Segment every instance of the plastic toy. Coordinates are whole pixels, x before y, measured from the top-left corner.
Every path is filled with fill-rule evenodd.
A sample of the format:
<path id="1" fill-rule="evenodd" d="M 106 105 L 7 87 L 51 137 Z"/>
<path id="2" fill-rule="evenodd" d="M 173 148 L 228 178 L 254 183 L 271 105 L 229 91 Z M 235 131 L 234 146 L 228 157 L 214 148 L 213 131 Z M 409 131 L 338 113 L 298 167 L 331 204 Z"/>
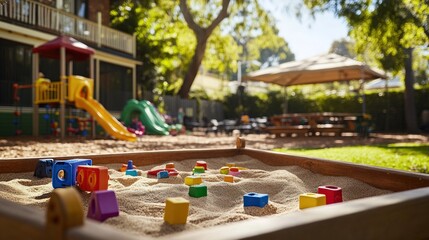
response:
<path id="1" fill-rule="evenodd" d="M 234 176 L 238 176 L 240 175 L 240 171 L 239 168 L 235 167 L 230 167 L 229 170 L 229 174 Z"/>
<path id="2" fill-rule="evenodd" d="M 299 196 L 299 209 L 303 209 L 308 208 L 319 206 L 326 205 L 326 197 L 324 194 L 310 193 L 304 193 Z"/>
<path id="3" fill-rule="evenodd" d="M 167 162 L 166 167 L 167 169 L 171 168 L 169 169 L 174 169 L 175 168 L 175 164 L 173 163 L 168 163 Z"/>
<path id="4" fill-rule="evenodd" d="M 185 184 L 189 186 L 193 185 L 197 185 L 202 183 L 202 179 L 201 176 L 198 176 L 193 175 L 185 177 Z"/>
<path id="5" fill-rule="evenodd" d="M 108 183 L 109 177 L 108 172 L 108 168 L 103 166 L 89 166 L 83 165 L 77 167 L 77 186 L 83 191 L 92 191 L 107 190 L 108 188 Z"/>
<path id="6" fill-rule="evenodd" d="M 157 176 L 157 173 L 161 171 L 168 171 L 169 176 L 177 176 L 179 173 L 176 169 L 172 168 L 167 168 L 165 169 L 160 169 L 152 170 L 148 171 L 147 175 L 156 176 Z"/>
<path id="7" fill-rule="evenodd" d="M 125 175 L 136 176 L 138 176 L 137 170 L 135 169 L 129 169 L 131 170 L 126 170 L 125 173 Z"/>
<path id="8" fill-rule="evenodd" d="M 207 196 L 207 186 L 205 185 L 199 184 L 201 185 L 194 185 L 190 186 L 188 194 L 189 194 L 189 196 L 196 198 L 204 197 Z"/>
<path id="9" fill-rule="evenodd" d="M 196 166 L 200 166 L 204 167 L 204 170 L 207 170 L 207 163 L 204 161 L 197 161 L 196 164 Z"/>
<path id="10" fill-rule="evenodd" d="M 116 197 L 115 192 L 111 190 L 106 190 L 102 191 L 96 191 L 92 192 L 88 206 L 87 218 L 102 222 L 109 218 L 114 217 L 119 215 L 119 211 L 118 204 Z"/>
<path id="11" fill-rule="evenodd" d="M 40 178 L 48 177 L 51 178 L 52 176 L 52 169 L 54 162 L 54 160 L 52 159 L 39 159 L 39 161 L 36 166 L 34 173 L 34 176 Z"/>
<path id="12" fill-rule="evenodd" d="M 244 207 L 248 207 L 253 206 L 262 208 L 263 207 L 267 204 L 268 204 L 268 194 L 261 194 L 253 192 L 252 192 L 245 194 L 243 197 Z"/>
<path id="13" fill-rule="evenodd" d="M 205 173 L 205 170 L 203 166 L 195 166 L 193 169 L 193 173 Z"/>
<path id="14" fill-rule="evenodd" d="M 234 183 L 234 176 L 230 175 L 225 175 L 224 178 L 224 182 L 227 182 Z"/>
<path id="15" fill-rule="evenodd" d="M 228 167 L 225 166 L 221 168 L 220 171 L 221 174 L 228 174 L 229 172 L 229 167 Z"/>
<path id="16" fill-rule="evenodd" d="M 122 164 L 120 171 L 123 172 L 125 172 L 128 168 L 129 167 L 128 163 L 126 164 Z M 136 166 L 135 165 L 131 165 L 134 167 L 131 169 L 136 169 Z"/>
<path id="17" fill-rule="evenodd" d="M 165 178 L 169 178 L 169 174 L 168 171 L 164 170 L 165 171 L 160 171 L 157 173 L 157 177 L 158 179 Z"/>
<path id="18" fill-rule="evenodd" d="M 136 167 L 133 165 L 133 161 L 132 160 L 128 160 L 127 166 L 127 170 L 133 169 Z"/>
<path id="19" fill-rule="evenodd" d="M 168 223 L 173 225 L 178 224 L 186 224 L 189 211 L 189 201 L 181 197 L 176 197 L 174 198 L 167 198 L 166 201 L 166 206 L 164 212 L 164 221 Z"/>
<path id="20" fill-rule="evenodd" d="M 325 185 L 327 186 L 319 186 L 318 189 L 318 193 L 321 194 L 325 194 L 326 198 L 326 204 L 330 204 L 335 203 L 342 202 L 342 190 L 340 187 L 329 185 Z"/>
<path id="21" fill-rule="evenodd" d="M 70 160 L 60 161 L 55 161 L 53 166 L 52 177 L 52 184 L 53 188 L 62 188 L 76 185 L 77 167 L 80 165 L 92 165 L 92 160 L 90 159 L 74 159 Z"/>

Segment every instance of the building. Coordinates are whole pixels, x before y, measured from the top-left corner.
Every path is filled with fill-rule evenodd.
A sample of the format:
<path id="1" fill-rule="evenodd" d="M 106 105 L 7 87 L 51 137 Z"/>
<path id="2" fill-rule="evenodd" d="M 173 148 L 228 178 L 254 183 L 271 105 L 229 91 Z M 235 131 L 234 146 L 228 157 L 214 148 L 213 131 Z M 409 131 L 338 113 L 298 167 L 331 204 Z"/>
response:
<path id="1" fill-rule="evenodd" d="M 14 97 L 13 84 L 27 85 L 32 84 L 34 76 L 32 69 L 32 49 L 61 35 L 66 35 L 74 38 L 93 48 L 95 52 L 93 60 L 94 68 L 94 98 L 117 117 L 128 99 L 136 98 L 136 69 L 141 63 L 135 59 L 136 49 L 136 41 L 135 36 L 118 31 L 109 27 L 110 19 L 109 13 L 110 7 L 109 0 L 90 1 L 86 0 L 0 0 L 0 136 L 15 135 L 18 127 L 27 135 L 31 135 L 32 93 L 31 89 L 20 89 L 18 102 Z M 60 77 L 60 67 L 58 61 L 41 58 L 39 68 L 45 77 L 53 81 L 58 81 Z M 89 59 L 85 62 L 76 62 L 71 67 L 73 75 L 89 76 Z"/>

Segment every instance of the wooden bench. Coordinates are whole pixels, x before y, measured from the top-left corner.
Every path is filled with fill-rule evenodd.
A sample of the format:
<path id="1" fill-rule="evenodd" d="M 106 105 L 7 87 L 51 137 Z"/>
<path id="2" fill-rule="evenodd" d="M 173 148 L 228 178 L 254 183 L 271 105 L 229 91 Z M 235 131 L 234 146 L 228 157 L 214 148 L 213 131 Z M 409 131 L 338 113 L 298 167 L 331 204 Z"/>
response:
<path id="1" fill-rule="evenodd" d="M 284 134 L 287 136 L 292 136 L 292 134 L 295 134 L 299 136 L 307 136 L 310 131 L 310 126 L 308 125 L 299 125 L 295 126 L 273 126 L 267 127 L 262 130 L 264 130 L 270 134 L 275 134 L 276 137 L 280 137 L 283 133 Z"/>
<path id="2" fill-rule="evenodd" d="M 334 133 L 335 136 L 341 136 L 342 132 L 345 130 L 345 126 L 341 124 L 318 124 L 316 125 L 310 129 L 311 133 L 315 136 L 318 132 L 321 136 L 322 135 L 325 133 Z"/>

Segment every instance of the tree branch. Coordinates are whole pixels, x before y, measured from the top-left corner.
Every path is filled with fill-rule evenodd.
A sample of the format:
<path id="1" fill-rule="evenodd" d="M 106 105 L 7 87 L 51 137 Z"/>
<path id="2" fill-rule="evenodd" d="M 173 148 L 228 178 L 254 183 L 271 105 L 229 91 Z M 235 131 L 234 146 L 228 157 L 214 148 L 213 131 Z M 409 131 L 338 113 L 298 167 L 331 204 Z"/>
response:
<path id="1" fill-rule="evenodd" d="M 228 8 L 230 1 L 231 0 L 222 0 L 222 8 L 215 20 L 206 28 L 207 34 L 210 35 L 213 30 L 219 25 L 221 21 L 227 17 L 228 17 Z"/>
<path id="2" fill-rule="evenodd" d="M 195 22 L 189 10 L 186 0 L 180 0 L 180 8 L 187 23 L 189 27 L 190 28 L 194 31 L 197 36 L 203 29 L 197 24 Z"/>

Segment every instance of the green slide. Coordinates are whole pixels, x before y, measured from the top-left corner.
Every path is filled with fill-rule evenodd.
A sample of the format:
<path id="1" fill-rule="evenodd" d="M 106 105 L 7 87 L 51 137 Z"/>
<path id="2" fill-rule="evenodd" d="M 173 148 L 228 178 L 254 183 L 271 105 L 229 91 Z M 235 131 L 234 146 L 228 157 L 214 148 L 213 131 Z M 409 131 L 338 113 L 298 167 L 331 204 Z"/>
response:
<path id="1" fill-rule="evenodd" d="M 155 109 L 151 103 L 147 101 L 143 101 L 139 102 L 134 99 L 130 99 L 126 104 L 122 112 L 121 116 L 121 120 L 128 126 L 131 124 L 133 115 L 137 115 L 142 123 L 145 127 L 145 133 L 153 135 L 169 135 L 169 128 L 168 126 L 160 115 Z"/>

